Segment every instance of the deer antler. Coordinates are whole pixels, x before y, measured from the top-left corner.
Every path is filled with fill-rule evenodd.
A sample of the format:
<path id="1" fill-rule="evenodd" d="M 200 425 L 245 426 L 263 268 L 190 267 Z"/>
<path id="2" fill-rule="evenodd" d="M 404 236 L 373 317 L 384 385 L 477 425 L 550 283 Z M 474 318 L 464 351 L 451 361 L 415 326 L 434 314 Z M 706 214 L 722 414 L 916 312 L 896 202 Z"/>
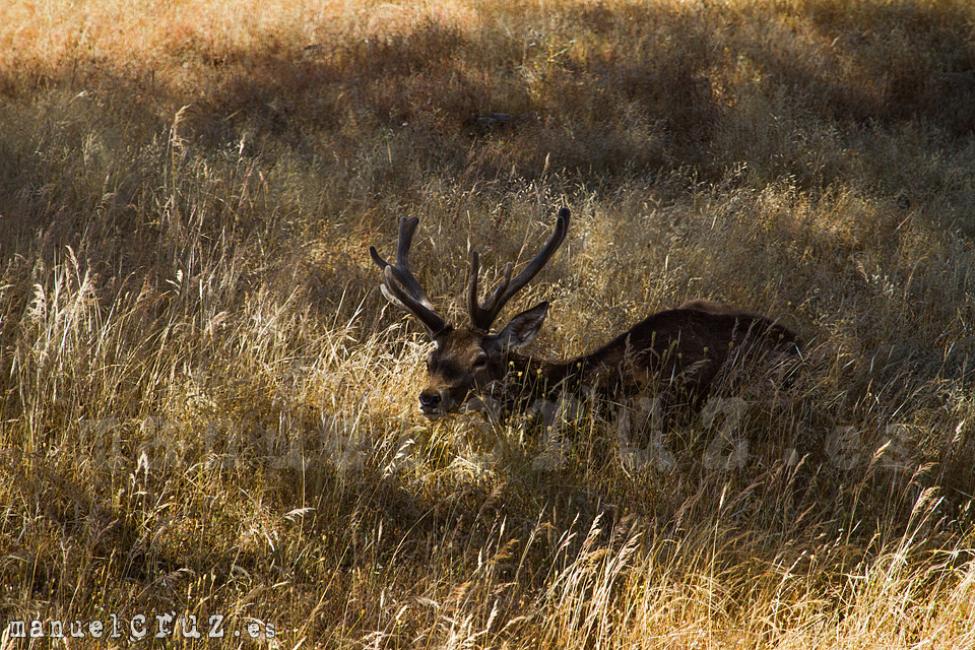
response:
<path id="1" fill-rule="evenodd" d="M 399 221 L 399 234 L 396 258 L 396 265 L 392 265 L 379 255 L 375 247 L 370 245 L 369 251 L 373 260 L 383 272 L 383 283 L 379 286 L 386 299 L 409 311 L 425 325 L 431 336 L 435 336 L 447 328 L 447 324 L 436 312 L 431 302 L 409 268 L 408 256 L 413 237 L 419 222 L 418 218 L 401 217 Z"/>
<path id="2" fill-rule="evenodd" d="M 479 257 L 476 251 L 471 252 L 470 276 L 468 287 L 468 307 L 472 325 L 476 328 L 487 332 L 505 304 L 541 270 L 563 242 L 567 233 L 570 215 L 569 208 L 562 207 L 559 212 L 555 229 L 541 250 L 529 264 L 512 280 L 512 263 L 506 264 L 502 281 L 491 293 L 483 305 L 478 300 Z"/>

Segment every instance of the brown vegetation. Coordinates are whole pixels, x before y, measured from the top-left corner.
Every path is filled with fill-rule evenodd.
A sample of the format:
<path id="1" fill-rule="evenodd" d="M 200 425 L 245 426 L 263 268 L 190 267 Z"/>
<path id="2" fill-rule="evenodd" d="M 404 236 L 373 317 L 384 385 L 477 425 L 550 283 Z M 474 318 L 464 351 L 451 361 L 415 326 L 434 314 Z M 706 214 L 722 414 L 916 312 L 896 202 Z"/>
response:
<path id="1" fill-rule="evenodd" d="M 836 1 L 383 3 L 15 0 L 0 4 L 0 617 L 76 620 L 168 611 L 273 622 L 281 647 L 464 648 L 710 647 L 970 647 L 975 645 L 975 472 L 975 417 L 971 355 L 975 346 L 975 9 L 967 2 Z M 493 427 L 472 416 L 428 423 L 414 412 L 426 335 L 384 304 L 366 248 L 375 241 L 388 251 L 401 213 L 424 218 L 416 254 L 444 261 L 419 273 L 432 298 L 461 295 L 469 242 L 481 242 L 484 268 L 525 257 L 560 205 L 572 205 L 575 223 L 560 253 L 511 309 L 552 298 L 551 324 L 535 345 L 562 357 L 581 352 L 648 314 L 699 296 L 777 315 L 807 342 L 809 366 L 787 400 L 768 400 L 759 382 L 745 382 L 735 399 L 641 449 L 631 449 L 628 428 L 586 408 L 542 414 L 555 428 L 524 418 Z"/>

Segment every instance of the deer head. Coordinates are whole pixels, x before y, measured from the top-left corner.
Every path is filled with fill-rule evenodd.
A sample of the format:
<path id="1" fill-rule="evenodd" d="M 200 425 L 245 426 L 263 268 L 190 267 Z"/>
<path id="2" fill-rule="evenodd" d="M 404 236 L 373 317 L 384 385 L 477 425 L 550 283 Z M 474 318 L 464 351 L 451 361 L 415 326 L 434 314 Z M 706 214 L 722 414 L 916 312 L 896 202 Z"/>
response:
<path id="1" fill-rule="evenodd" d="M 399 235 L 395 266 L 379 255 L 375 247 L 370 247 L 370 256 L 383 272 L 381 290 L 388 300 L 413 314 L 426 328 L 435 345 L 427 360 L 427 385 L 419 394 L 419 409 L 426 417 L 435 418 L 457 410 L 473 395 L 488 393 L 493 385 L 505 377 L 509 353 L 530 342 L 543 324 L 549 305 L 544 301 L 516 315 L 499 331 L 492 333 L 492 325 L 508 301 L 537 275 L 564 241 L 568 229 L 570 213 L 566 207 L 559 211 L 555 229 L 541 250 L 518 275 L 512 278 L 513 264 L 505 265 L 503 279 L 481 303 L 478 290 L 479 258 L 477 251 L 472 251 L 467 291 L 467 301 L 470 323 L 464 326 L 451 326 L 438 314 L 409 267 L 409 251 L 419 220 L 415 218 L 400 218 Z"/>

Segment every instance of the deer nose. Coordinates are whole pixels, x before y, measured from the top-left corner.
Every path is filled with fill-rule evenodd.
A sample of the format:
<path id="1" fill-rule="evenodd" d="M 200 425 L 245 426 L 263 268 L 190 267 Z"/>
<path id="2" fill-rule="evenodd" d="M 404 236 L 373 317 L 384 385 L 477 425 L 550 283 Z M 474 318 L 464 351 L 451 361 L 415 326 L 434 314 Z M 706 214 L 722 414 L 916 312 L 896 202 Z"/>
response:
<path id="1" fill-rule="evenodd" d="M 425 390 L 420 393 L 419 398 L 420 406 L 423 411 L 437 409 L 441 401 L 441 394 L 437 391 L 429 390 Z"/>

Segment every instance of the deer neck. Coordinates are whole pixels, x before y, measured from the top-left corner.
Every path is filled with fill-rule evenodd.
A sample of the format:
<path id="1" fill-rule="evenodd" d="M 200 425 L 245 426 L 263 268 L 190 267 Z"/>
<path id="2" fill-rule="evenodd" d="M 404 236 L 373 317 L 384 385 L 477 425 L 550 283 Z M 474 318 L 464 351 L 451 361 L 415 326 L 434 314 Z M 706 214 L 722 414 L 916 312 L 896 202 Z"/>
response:
<path id="1" fill-rule="evenodd" d="M 505 381 L 512 406 L 528 407 L 537 399 L 556 399 L 564 393 L 577 393 L 581 391 L 585 357 L 566 360 L 551 360 L 535 356 L 512 353 L 507 358 L 508 370 Z"/>

